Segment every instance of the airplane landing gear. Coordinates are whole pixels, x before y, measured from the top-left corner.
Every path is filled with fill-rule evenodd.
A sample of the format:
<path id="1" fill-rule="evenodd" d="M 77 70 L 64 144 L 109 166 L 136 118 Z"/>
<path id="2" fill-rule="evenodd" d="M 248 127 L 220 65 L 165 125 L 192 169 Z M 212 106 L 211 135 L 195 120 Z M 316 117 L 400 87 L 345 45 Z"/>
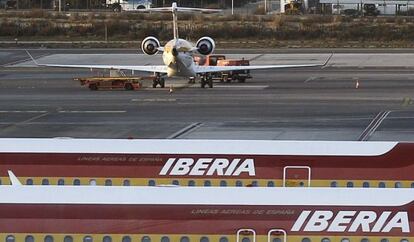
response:
<path id="1" fill-rule="evenodd" d="M 213 79 L 211 75 L 205 74 L 207 75 L 203 75 L 201 78 L 201 88 L 205 88 L 206 85 L 210 86 L 209 87 L 209 88 L 213 88 Z"/>
<path id="2" fill-rule="evenodd" d="M 153 88 L 156 88 L 159 84 L 161 88 L 164 88 L 165 86 L 165 79 L 158 74 L 158 75 L 155 76 L 153 80 Z"/>
<path id="3" fill-rule="evenodd" d="M 194 84 L 195 82 L 195 77 L 190 77 L 188 83 L 190 84 Z"/>

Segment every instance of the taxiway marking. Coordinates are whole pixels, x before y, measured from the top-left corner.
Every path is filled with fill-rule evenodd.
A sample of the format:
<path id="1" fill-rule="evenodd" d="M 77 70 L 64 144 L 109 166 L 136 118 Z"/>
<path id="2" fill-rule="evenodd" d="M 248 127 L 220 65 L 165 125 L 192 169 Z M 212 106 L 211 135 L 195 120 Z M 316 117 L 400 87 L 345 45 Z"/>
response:
<path id="1" fill-rule="evenodd" d="M 189 125 L 178 131 L 167 137 L 167 139 L 174 139 L 179 137 L 196 129 L 203 125 L 203 123 L 196 122 Z"/>
<path id="2" fill-rule="evenodd" d="M 47 111 L 39 110 L 0 110 L 0 113 L 47 113 Z"/>
<path id="3" fill-rule="evenodd" d="M 144 99 L 131 99 L 132 102 L 176 102 L 177 100 L 173 98 L 148 98 Z"/>
<path id="4" fill-rule="evenodd" d="M 250 59 L 249 61 L 253 61 L 260 58 L 266 54 L 260 54 Z"/>
<path id="5" fill-rule="evenodd" d="M 378 128 L 381 124 L 387 117 L 391 112 L 392 111 L 380 111 L 371 122 L 361 134 L 358 139 L 358 141 L 367 141 L 373 134 Z"/>
<path id="6" fill-rule="evenodd" d="M 267 85 L 250 85 L 246 86 L 226 85 L 217 85 L 213 87 L 216 88 L 239 88 L 256 89 L 264 89 L 270 87 Z"/>
<path id="7" fill-rule="evenodd" d="M 309 82 L 317 79 L 317 77 L 312 76 L 308 78 L 304 81 L 304 83 L 308 83 Z"/>
<path id="8" fill-rule="evenodd" d="M 128 111 L 122 110 L 91 110 L 61 110 L 57 112 L 60 113 L 125 113 Z"/>
<path id="9" fill-rule="evenodd" d="M 17 125 L 26 124 L 31 122 L 35 120 L 45 116 L 49 114 L 50 113 L 46 112 L 28 119 L 21 122 L 17 123 Z"/>

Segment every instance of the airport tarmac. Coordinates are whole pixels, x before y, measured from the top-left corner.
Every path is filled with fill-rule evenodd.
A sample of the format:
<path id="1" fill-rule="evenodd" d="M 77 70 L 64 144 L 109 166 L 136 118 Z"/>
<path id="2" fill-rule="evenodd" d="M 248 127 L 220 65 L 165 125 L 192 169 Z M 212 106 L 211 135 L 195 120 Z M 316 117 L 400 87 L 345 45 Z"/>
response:
<path id="1" fill-rule="evenodd" d="M 88 70 L 35 67 L 23 50 L 3 49 L 0 53 L 0 117 L 0 137 L 65 137 L 88 138 L 130 138 L 231 139 L 323 140 L 391 140 L 414 141 L 414 53 L 397 51 L 361 51 L 336 53 L 326 68 L 290 69 L 252 72 L 253 78 L 244 83 L 216 83 L 213 89 L 201 89 L 198 84 L 190 85 L 184 80 L 167 80 L 167 87 L 173 86 L 174 91 L 169 94 L 169 88 L 161 89 L 146 88 L 136 91 L 90 91 L 72 79 L 97 74 Z M 161 64 L 161 56 L 149 57 L 133 53 L 133 50 L 54 50 L 32 50 L 33 55 L 42 63 L 81 64 Z M 327 51 L 282 52 L 261 50 L 245 51 L 227 51 L 231 57 L 244 57 L 252 60 L 252 64 L 277 64 L 322 63 L 331 54 Z"/>

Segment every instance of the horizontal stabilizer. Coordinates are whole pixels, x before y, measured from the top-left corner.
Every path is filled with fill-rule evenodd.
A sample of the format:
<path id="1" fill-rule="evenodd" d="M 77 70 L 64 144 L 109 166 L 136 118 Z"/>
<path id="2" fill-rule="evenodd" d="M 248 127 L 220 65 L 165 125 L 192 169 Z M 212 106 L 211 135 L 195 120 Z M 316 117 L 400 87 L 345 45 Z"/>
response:
<path id="1" fill-rule="evenodd" d="M 175 8 L 176 13 L 177 12 L 185 12 L 190 13 L 188 12 L 205 13 L 218 13 L 222 11 L 223 10 L 217 9 L 210 9 L 192 8 L 179 7 Z M 163 8 L 159 8 L 141 9 L 135 11 L 142 12 L 162 12 L 169 13 L 173 12 L 173 8 L 171 7 L 167 7 Z"/>
<path id="2" fill-rule="evenodd" d="M 168 7 L 152 8 L 146 9 L 139 9 L 136 11 L 141 12 L 174 12 L 172 13 L 179 12 L 190 12 L 209 13 L 217 13 L 223 11 L 220 9 L 211 9 L 199 8 L 179 7 L 177 5 L 174 1 L 171 7 Z"/>

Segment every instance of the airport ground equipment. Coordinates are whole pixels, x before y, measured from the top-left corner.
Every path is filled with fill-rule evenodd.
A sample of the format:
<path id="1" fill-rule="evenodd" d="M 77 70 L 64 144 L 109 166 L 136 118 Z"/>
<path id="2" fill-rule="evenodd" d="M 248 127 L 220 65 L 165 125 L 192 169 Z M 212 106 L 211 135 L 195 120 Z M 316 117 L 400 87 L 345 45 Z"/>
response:
<path id="1" fill-rule="evenodd" d="M 377 16 L 381 13 L 380 12 L 377 8 L 375 4 L 364 4 L 363 11 L 364 9 L 364 16 Z"/>
<path id="2" fill-rule="evenodd" d="M 7 0 L 5 3 L 5 10 L 12 9 L 17 9 L 17 1 L 15 0 Z"/>
<path id="3" fill-rule="evenodd" d="M 207 56 L 195 56 L 194 59 L 197 64 L 203 66 L 250 66 L 250 60 L 240 59 L 226 59 L 226 55 L 209 55 Z M 213 80 L 218 80 L 221 82 L 229 82 L 237 80 L 239 82 L 244 82 L 248 79 L 252 77 L 249 70 L 237 70 L 233 71 L 228 71 L 215 73 L 211 75 Z"/>
<path id="4" fill-rule="evenodd" d="M 110 9 L 115 12 L 128 11 L 132 11 L 140 9 L 148 9 L 152 7 L 152 0 L 117 0 L 113 1 L 111 0 L 107 0 L 106 5 L 108 9 Z"/>
<path id="5" fill-rule="evenodd" d="M 111 89 L 109 90 L 115 89 L 136 90 L 141 88 L 142 86 L 141 80 L 144 78 L 140 77 L 86 77 L 84 78 L 75 78 L 74 80 L 80 82 L 82 86 L 86 86 L 91 90 L 96 91 L 94 90 L 105 89 Z"/>
<path id="6" fill-rule="evenodd" d="M 294 15 L 303 14 L 304 12 L 303 4 L 301 0 L 291 0 L 291 1 L 284 5 L 285 13 L 285 14 Z"/>

